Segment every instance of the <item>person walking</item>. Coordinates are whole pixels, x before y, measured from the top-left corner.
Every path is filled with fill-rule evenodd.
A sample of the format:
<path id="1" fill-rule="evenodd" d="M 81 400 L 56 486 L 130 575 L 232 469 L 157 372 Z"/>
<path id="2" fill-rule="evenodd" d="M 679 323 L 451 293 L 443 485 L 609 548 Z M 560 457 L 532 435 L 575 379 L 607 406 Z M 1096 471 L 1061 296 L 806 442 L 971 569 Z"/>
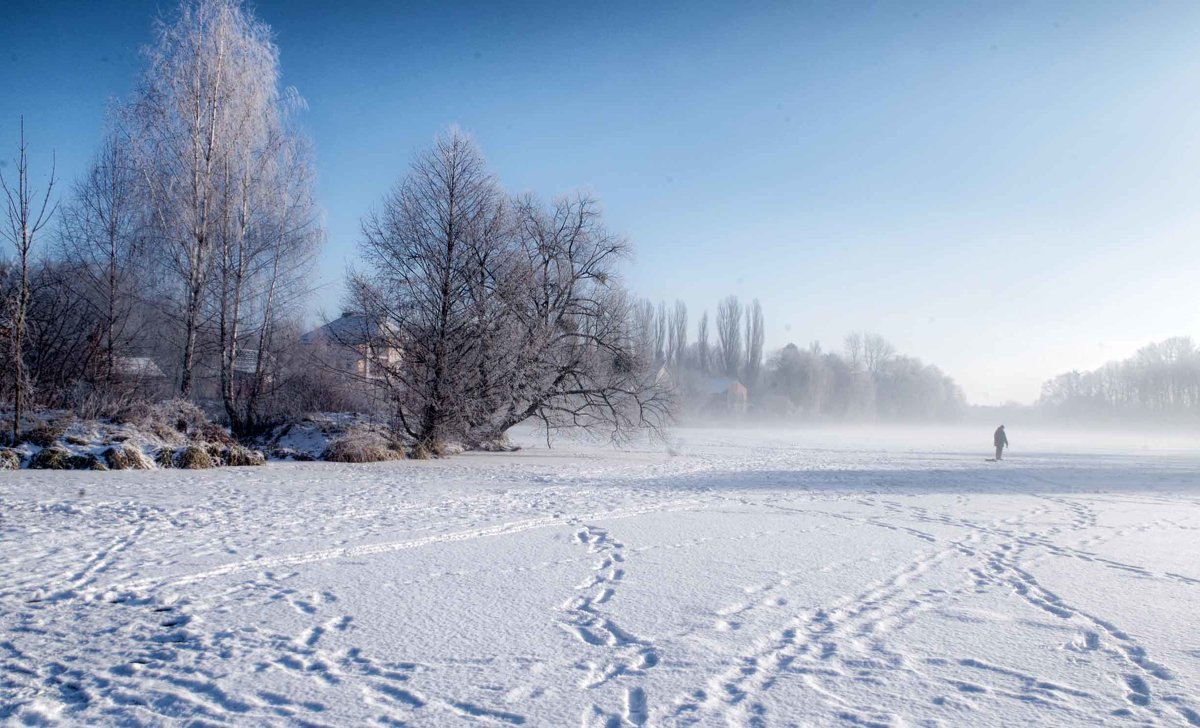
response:
<path id="1" fill-rule="evenodd" d="M 1008 442 L 1004 425 L 1000 425 L 996 430 L 994 434 L 995 460 L 1000 461 L 1002 458 L 1003 449 L 1008 446 Z"/>

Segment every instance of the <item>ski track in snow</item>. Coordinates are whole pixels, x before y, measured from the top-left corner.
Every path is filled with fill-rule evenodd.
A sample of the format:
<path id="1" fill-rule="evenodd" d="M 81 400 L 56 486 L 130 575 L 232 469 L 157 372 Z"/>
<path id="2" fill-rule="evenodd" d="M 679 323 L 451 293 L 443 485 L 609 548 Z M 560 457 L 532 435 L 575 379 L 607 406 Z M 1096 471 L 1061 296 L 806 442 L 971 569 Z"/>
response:
<path id="1" fill-rule="evenodd" d="M 317 465 L 222 470 L 209 473 L 69 474 L 21 472 L 0 480 L 0 723 L 28 724 L 535 725 L 619 726 L 963 723 L 1148 724 L 1200 726 L 1200 644 L 1193 635 L 1200 590 L 1200 538 L 1200 455 L 1104 453 L 1085 461 L 1047 453 L 997 466 L 949 448 L 890 452 L 858 446 L 798 446 L 785 438 L 696 431 L 684 457 L 667 458 L 650 449 L 625 454 L 578 446 L 566 453 L 465 457 L 444 463 L 354 467 Z"/>

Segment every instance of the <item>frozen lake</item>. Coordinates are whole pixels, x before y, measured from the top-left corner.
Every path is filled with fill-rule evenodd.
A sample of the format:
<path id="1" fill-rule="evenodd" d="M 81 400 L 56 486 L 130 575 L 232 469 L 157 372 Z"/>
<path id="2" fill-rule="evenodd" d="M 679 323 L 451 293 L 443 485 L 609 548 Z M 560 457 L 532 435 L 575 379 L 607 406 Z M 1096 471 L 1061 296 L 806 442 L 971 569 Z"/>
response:
<path id="1" fill-rule="evenodd" d="M 532 435 L 518 454 L 465 454 L 445 461 L 353 465 L 302 463 L 196 472 L 13 472 L 0 475 L 0 722 L 31 723 L 362 725 L 806 725 L 1200 723 L 1200 449 L 1189 441 L 1009 430 L 1015 448 L 1004 463 L 988 463 L 991 431 L 797 431 L 677 430 L 672 452 L 653 444 L 622 451 L 560 440 L 550 451 Z"/>

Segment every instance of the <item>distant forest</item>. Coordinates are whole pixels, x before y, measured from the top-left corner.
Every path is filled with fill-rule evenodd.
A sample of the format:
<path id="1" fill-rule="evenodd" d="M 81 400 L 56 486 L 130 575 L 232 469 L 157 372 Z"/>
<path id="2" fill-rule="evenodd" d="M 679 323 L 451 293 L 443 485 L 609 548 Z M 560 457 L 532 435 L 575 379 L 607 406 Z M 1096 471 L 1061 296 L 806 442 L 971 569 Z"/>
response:
<path id="1" fill-rule="evenodd" d="M 881 334 L 855 332 L 846 337 L 842 352 L 826 351 L 816 341 L 803 348 L 791 343 L 776 351 L 764 353 L 764 315 L 757 299 L 745 306 L 735 295 L 719 301 L 712 321 L 706 309 L 697 320 L 694 341 L 689 341 L 688 308 L 679 300 L 671 306 L 643 301 L 638 309 L 638 325 L 646 360 L 654 361 L 673 386 L 680 415 L 685 418 L 712 418 L 743 417 L 784 422 L 841 420 L 858 421 L 943 421 L 961 417 L 967 405 L 960 387 L 939 368 L 900 353 Z"/>
<path id="2" fill-rule="evenodd" d="M 1145 346 L 1125 360 L 1111 362 L 1093 371 L 1073 371 L 1059 375 L 1043 385 L 1039 407 L 1057 418 L 1077 420 L 1094 419 L 1135 421 L 1153 419 L 1162 421 L 1194 419 L 1200 414 L 1200 351 L 1190 337 L 1177 337 Z"/>

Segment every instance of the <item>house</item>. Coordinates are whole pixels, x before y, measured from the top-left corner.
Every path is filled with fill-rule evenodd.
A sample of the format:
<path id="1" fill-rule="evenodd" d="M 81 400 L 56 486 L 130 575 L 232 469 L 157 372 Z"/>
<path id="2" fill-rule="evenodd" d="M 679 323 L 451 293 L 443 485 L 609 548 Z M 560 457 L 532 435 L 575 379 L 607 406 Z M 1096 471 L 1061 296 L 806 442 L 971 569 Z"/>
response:
<path id="1" fill-rule="evenodd" d="M 152 358 L 137 356 L 118 356 L 113 361 L 113 374 L 117 379 L 132 382 L 156 382 L 166 380 L 166 375 Z"/>
<path id="2" fill-rule="evenodd" d="M 338 318 L 302 335 L 301 343 L 313 350 L 327 365 L 344 372 L 368 379 L 382 378 L 381 367 L 400 361 L 401 351 L 389 343 L 394 340 L 393 333 L 386 324 L 361 313 L 346 311 Z"/>
<path id="3" fill-rule="evenodd" d="M 274 358 L 270 352 L 265 352 L 262 359 L 260 372 L 260 354 L 258 349 L 238 349 L 232 364 L 232 374 L 235 382 L 246 382 L 253 383 L 261 375 L 261 385 L 270 386 L 273 381 L 273 370 Z"/>
<path id="4" fill-rule="evenodd" d="M 748 390 L 742 383 L 735 379 L 723 378 L 717 378 L 706 381 L 704 392 L 708 398 L 707 408 L 714 412 L 742 415 L 746 413 L 748 406 Z"/>
<path id="5" fill-rule="evenodd" d="M 654 374 L 653 381 L 655 385 L 664 389 L 669 390 L 674 389 L 676 384 L 675 379 L 668 366 L 664 364 L 657 369 Z"/>

